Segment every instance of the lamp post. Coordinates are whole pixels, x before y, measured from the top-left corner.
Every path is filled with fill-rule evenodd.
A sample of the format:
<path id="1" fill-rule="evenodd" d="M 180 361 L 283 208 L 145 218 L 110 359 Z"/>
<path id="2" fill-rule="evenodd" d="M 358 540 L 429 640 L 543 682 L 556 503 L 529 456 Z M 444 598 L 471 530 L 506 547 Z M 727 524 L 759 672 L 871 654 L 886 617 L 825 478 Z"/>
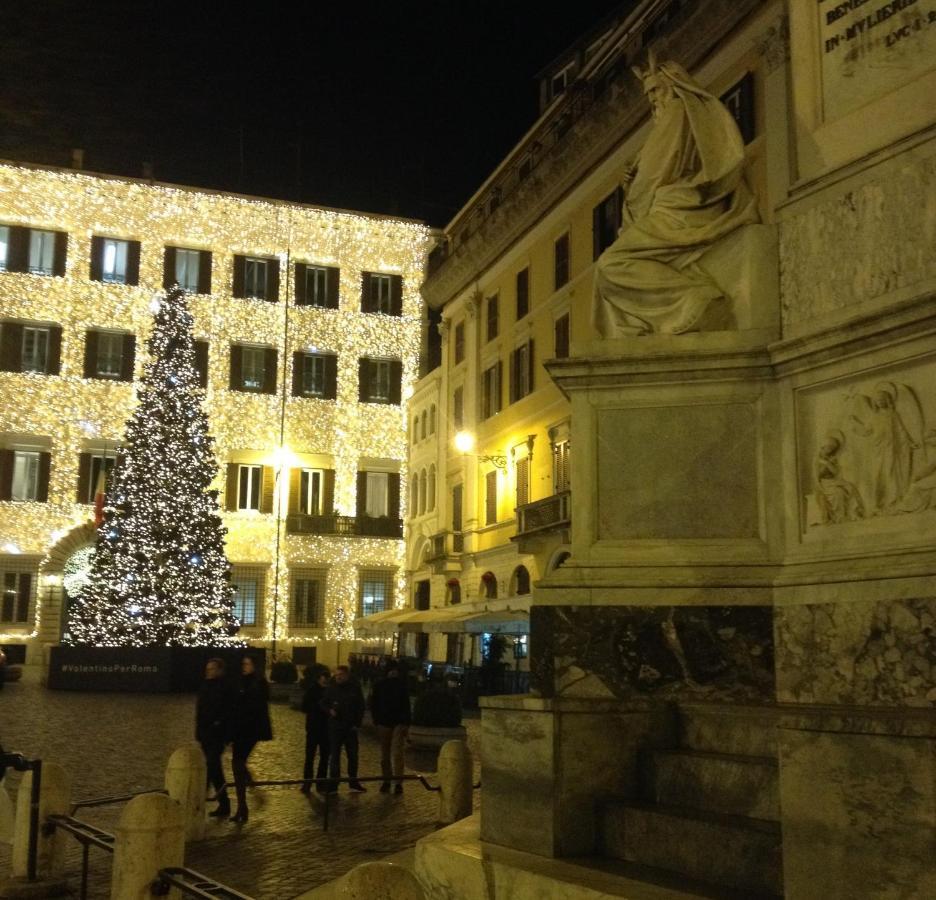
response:
<path id="1" fill-rule="evenodd" d="M 473 455 L 480 461 L 490 463 L 499 469 L 506 470 L 507 466 L 507 459 L 505 455 L 501 454 L 481 454 L 473 453 L 475 439 L 472 433 L 465 431 L 461 431 L 455 434 L 454 440 L 455 448 L 464 455 Z"/>

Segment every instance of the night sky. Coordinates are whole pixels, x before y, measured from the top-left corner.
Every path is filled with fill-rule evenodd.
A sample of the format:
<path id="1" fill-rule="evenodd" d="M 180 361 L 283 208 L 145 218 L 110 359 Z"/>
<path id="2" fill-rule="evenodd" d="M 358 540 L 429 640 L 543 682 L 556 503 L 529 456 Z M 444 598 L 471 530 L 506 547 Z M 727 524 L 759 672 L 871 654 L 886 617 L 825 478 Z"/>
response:
<path id="1" fill-rule="evenodd" d="M 536 73 L 621 2 L 586 0 L 555 6 L 527 0 L 439 0 L 432 2 L 261 3 L 242 14 L 232 3 L 177 3 L 172 0 L 17 0 L 5 5 L 0 28 L 0 158 L 69 166 L 71 147 L 84 147 L 86 169 L 140 177 L 143 161 L 151 161 L 158 180 L 422 219 L 443 226 L 474 192 L 537 117 Z"/>

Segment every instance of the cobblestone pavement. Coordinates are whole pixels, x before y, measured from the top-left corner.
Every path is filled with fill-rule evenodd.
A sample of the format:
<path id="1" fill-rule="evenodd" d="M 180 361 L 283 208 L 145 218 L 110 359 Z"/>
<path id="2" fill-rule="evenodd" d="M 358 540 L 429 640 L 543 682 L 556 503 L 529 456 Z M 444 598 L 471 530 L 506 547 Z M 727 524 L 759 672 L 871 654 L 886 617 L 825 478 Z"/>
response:
<path id="1" fill-rule="evenodd" d="M 295 788 L 255 788 L 248 796 L 251 820 L 245 827 L 211 820 L 208 839 L 188 846 L 185 859 L 188 866 L 260 900 L 286 900 L 343 874 L 354 865 L 405 849 L 434 829 L 439 797 L 414 782 L 407 783 L 402 798 L 379 793 L 375 784 L 365 795 L 349 794 L 345 786 L 332 803 L 329 832 L 322 831 L 322 801 L 316 794 L 309 799 Z M 173 749 L 193 738 L 194 696 L 188 695 L 93 694 L 49 691 L 29 677 L 0 691 L 0 739 L 7 750 L 60 763 L 72 775 L 74 800 L 109 796 L 162 787 L 166 762 Z M 304 747 L 304 720 L 302 714 L 280 704 L 272 705 L 274 741 L 259 744 L 250 759 L 254 778 L 276 780 L 300 777 Z M 90 897 L 109 897 L 110 854 L 91 848 Z M 375 737 L 365 725 L 361 735 L 361 776 L 379 774 L 379 749 Z M 113 832 L 121 806 L 81 810 L 77 817 Z M 81 855 L 77 841 L 70 841 L 68 875 L 78 885 Z M 0 881 L 10 872 L 10 845 L 0 843 Z M 472 746 L 479 736 L 479 720 L 467 720 Z M 7 778 L 7 788 L 14 799 L 18 780 L 14 774 Z M 230 779 L 230 758 L 225 758 L 225 771 Z"/>

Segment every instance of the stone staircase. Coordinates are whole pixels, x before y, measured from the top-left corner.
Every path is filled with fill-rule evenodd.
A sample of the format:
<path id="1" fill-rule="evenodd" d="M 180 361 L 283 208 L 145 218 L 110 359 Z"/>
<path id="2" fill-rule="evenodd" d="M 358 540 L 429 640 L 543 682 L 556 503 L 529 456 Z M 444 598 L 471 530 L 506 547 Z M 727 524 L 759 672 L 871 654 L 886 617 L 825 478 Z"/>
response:
<path id="1" fill-rule="evenodd" d="M 640 800 L 609 799 L 602 814 L 603 852 L 608 857 L 674 873 L 705 883 L 742 892 L 747 897 L 782 897 L 782 855 L 778 791 L 777 752 L 773 711 L 765 707 L 727 707 L 710 704 L 681 705 L 678 710 L 679 742 L 677 749 L 649 751 L 641 771 L 642 796 Z"/>

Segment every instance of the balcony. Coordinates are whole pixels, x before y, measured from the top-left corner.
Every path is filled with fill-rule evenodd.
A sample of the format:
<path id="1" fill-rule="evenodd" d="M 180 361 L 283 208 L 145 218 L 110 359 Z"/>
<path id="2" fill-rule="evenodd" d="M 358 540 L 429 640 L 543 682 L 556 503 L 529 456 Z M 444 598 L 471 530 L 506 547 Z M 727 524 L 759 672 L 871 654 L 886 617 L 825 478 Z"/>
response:
<path id="1" fill-rule="evenodd" d="M 460 567 L 460 557 L 464 549 L 464 535 L 460 532 L 450 532 L 446 531 L 434 534 L 430 538 L 430 545 L 425 560 L 437 574 L 446 572 L 457 571 Z"/>
<path id="2" fill-rule="evenodd" d="M 386 517 L 360 517 L 333 515 L 316 516 L 300 514 L 290 514 L 286 520 L 286 529 L 288 534 L 305 534 L 359 537 L 402 538 L 403 534 L 402 519 Z"/>
<path id="3" fill-rule="evenodd" d="M 563 540 L 568 541 L 568 531 L 571 525 L 571 492 L 567 490 L 517 508 L 517 517 L 518 523 L 517 534 L 512 540 L 519 542 L 522 553 L 526 551 L 526 543 L 548 533 L 561 530 L 567 533 Z"/>

